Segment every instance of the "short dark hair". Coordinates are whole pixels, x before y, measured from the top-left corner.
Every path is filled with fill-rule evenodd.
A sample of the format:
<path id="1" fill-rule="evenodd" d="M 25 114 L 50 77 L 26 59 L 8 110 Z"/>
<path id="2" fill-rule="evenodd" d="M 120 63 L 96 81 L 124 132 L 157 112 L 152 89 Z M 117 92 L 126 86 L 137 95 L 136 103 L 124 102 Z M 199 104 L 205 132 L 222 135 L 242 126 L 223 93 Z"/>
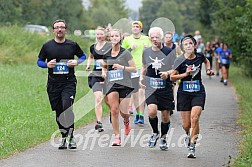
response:
<path id="1" fill-rule="evenodd" d="M 66 24 L 65 20 L 61 19 L 59 19 L 55 20 L 52 24 L 52 29 L 54 29 L 54 24 L 59 22 L 63 22 L 64 23 L 66 28 L 67 28 L 67 24 Z"/>
<path id="2" fill-rule="evenodd" d="M 187 39 L 191 39 L 196 47 L 197 43 L 197 41 L 195 39 L 192 35 L 186 35 L 181 41 L 182 44 L 183 42 L 183 41 Z"/>

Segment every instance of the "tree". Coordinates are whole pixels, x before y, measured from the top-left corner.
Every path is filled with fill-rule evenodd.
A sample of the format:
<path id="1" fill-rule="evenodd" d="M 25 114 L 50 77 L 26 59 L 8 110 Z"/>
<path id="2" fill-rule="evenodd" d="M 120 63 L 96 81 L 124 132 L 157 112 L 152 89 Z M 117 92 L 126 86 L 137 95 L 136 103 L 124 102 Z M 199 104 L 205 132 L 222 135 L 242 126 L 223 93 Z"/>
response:
<path id="1" fill-rule="evenodd" d="M 70 29 L 74 29 L 83 27 L 86 23 L 83 15 L 84 15 L 85 11 L 82 5 L 82 0 L 73 0 L 70 2 L 67 0 L 62 0 L 58 1 L 52 0 L 10 0 L 6 1 L 0 0 L 0 24 L 6 24 L 7 22 L 11 24 L 18 24 L 22 25 L 27 24 L 40 24 L 50 26 L 53 21 L 60 18 L 65 20 L 70 25 Z"/>
<path id="2" fill-rule="evenodd" d="M 157 18 L 162 16 L 171 19 L 175 24 L 177 30 L 176 31 L 180 32 L 185 31 L 186 33 L 193 32 L 197 29 L 199 29 L 200 23 L 198 20 L 197 16 L 198 8 L 198 1 L 192 0 L 186 0 L 188 1 L 180 0 L 171 0 L 167 1 L 159 0 L 143 0 L 142 2 L 142 6 L 140 9 L 140 18 L 144 24 L 144 31 L 148 31 L 149 27 L 153 21 Z"/>
<path id="3" fill-rule="evenodd" d="M 181 0 L 175 0 L 178 5 L 178 9 L 181 14 L 183 17 L 182 27 L 183 27 L 185 32 L 188 33 L 192 33 L 196 30 L 201 28 L 201 27 L 197 13 L 198 13 L 199 9 L 199 0 L 185 0 L 187 1 Z"/>
<path id="4" fill-rule="evenodd" d="M 251 24 L 252 20 L 252 11 L 251 13 L 252 5 L 252 0 L 248 0 L 246 4 L 244 7 L 240 6 L 237 6 L 236 9 L 237 12 L 242 13 L 242 15 L 238 17 L 235 18 L 235 19 L 237 23 L 235 26 L 236 26 L 237 33 L 237 41 L 236 39 L 237 46 L 236 50 L 237 49 L 236 53 L 240 55 L 237 58 L 240 62 L 242 65 L 244 73 L 249 76 L 252 76 L 252 68 L 251 63 L 252 65 L 252 59 L 251 55 L 252 51 L 252 36 L 251 32 L 252 26 Z"/>
<path id="5" fill-rule="evenodd" d="M 252 42 L 251 28 L 252 14 L 251 10 L 252 6 L 252 1 L 250 0 L 245 1 L 245 0 L 238 1 L 236 0 L 212 0 L 211 3 L 201 0 L 200 3 L 200 7 L 201 11 L 198 13 L 202 15 L 200 21 L 206 28 L 209 28 L 209 31 L 219 36 L 223 42 L 228 43 L 230 48 L 233 52 L 233 60 L 239 63 L 243 67 L 245 67 L 244 73 L 251 76 L 252 70 L 251 64 L 252 62 L 251 54 L 252 50 Z"/>
<path id="6" fill-rule="evenodd" d="M 151 24 L 157 17 L 157 13 L 159 10 L 163 0 L 143 0 L 142 2 L 142 6 L 139 10 L 140 14 L 140 20 L 142 21 L 143 25 L 143 31 L 147 33 L 149 29 Z"/>
<path id="7" fill-rule="evenodd" d="M 199 10 L 199 14 L 200 22 L 205 25 L 205 26 L 210 28 L 211 24 L 211 20 L 210 16 L 211 18 L 212 8 L 212 2 L 214 1 L 210 0 L 212 1 L 208 0 L 200 0 L 200 6 L 201 6 Z"/>
<path id="8" fill-rule="evenodd" d="M 128 16 L 128 12 L 129 12 L 125 5 L 125 0 L 114 0 L 113 3 L 109 0 L 102 0 L 104 1 L 96 0 L 90 0 L 90 6 L 88 10 L 89 12 L 89 16 L 91 19 L 91 24 L 90 22 L 91 28 L 95 28 L 98 26 L 104 26 L 108 24 L 109 23 L 113 24 L 121 18 L 127 18 Z"/>
<path id="9" fill-rule="evenodd" d="M 20 15 L 21 17 L 22 7 L 20 5 L 20 1 L 22 0 L 10 0 L 6 1 L 4 0 L 0 0 L 0 24 L 12 23 L 16 24 L 19 23 Z"/>
<path id="10" fill-rule="evenodd" d="M 158 12 L 157 13 L 157 17 L 165 17 L 171 20 L 175 26 L 176 33 L 181 34 L 184 30 L 183 26 L 182 25 L 183 21 L 183 17 L 179 11 L 178 8 L 179 7 L 176 3 L 175 1 L 163 1 L 163 2 Z"/>

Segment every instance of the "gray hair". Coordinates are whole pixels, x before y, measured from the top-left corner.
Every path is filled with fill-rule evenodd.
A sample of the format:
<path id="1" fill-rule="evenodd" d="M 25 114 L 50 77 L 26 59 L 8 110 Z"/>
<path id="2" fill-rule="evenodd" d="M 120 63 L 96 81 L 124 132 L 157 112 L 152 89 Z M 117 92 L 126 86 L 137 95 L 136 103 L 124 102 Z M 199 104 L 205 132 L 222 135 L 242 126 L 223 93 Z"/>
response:
<path id="1" fill-rule="evenodd" d="M 158 31 L 161 38 L 162 40 L 164 36 L 164 34 L 163 30 L 159 27 L 154 27 L 150 28 L 150 29 L 148 33 L 148 34 L 150 38 L 150 34 L 155 31 Z"/>

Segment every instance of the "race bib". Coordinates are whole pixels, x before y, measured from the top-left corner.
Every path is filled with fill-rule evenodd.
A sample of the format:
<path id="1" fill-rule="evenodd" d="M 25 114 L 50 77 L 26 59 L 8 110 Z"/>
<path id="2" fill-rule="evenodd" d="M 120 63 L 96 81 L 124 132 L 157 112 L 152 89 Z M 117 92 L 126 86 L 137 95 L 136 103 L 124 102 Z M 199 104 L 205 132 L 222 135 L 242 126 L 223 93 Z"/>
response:
<path id="1" fill-rule="evenodd" d="M 192 92 L 200 91 L 200 84 L 199 80 L 194 80 L 196 81 L 183 81 L 183 91 Z"/>
<path id="2" fill-rule="evenodd" d="M 108 72 L 109 76 L 109 81 L 112 81 L 123 80 L 123 70 L 112 70 Z"/>
<path id="3" fill-rule="evenodd" d="M 68 74 L 69 72 L 69 67 L 68 67 L 66 62 L 58 62 L 60 63 L 56 63 L 55 67 L 53 69 L 53 74 Z"/>
<path id="4" fill-rule="evenodd" d="M 166 87 L 166 83 L 165 80 L 164 80 L 160 78 L 150 78 L 150 87 L 157 89 L 161 89 Z"/>
<path id="5" fill-rule="evenodd" d="M 135 78 L 140 77 L 140 69 L 138 69 L 136 73 L 129 73 L 131 74 L 131 78 Z"/>
<path id="6" fill-rule="evenodd" d="M 206 57 L 209 58 L 211 57 L 210 53 L 206 53 Z"/>
<path id="7" fill-rule="evenodd" d="M 95 60 L 95 69 L 98 69 L 96 70 L 101 69 L 102 69 L 102 63 L 101 65 L 100 60 Z"/>
<path id="8" fill-rule="evenodd" d="M 221 62 L 223 64 L 228 64 L 228 60 L 226 59 L 222 59 Z"/>

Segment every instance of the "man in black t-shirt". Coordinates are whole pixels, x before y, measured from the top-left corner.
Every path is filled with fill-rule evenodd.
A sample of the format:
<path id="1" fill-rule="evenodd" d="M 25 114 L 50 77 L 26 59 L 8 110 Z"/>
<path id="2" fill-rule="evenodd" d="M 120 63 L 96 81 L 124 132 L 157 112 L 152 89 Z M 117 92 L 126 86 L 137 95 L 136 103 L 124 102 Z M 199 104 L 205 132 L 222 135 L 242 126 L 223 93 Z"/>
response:
<path id="1" fill-rule="evenodd" d="M 67 149 L 67 147 L 70 149 L 76 149 L 76 143 L 73 135 L 74 127 L 74 120 L 73 105 L 76 92 L 76 85 L 77 81 L 74 72 L 74 67 L 85 60 L 86 56 L 81 49 L 78 44 L 72 41 L 65 38 L 67 26 L 64 20 L 56 20 L 52 25 L 53 31 L 55 38 L 45 43 L 42 47 L 39 53 L 37 63 L 39 67 L 44 68 L 48 68 L 48 74 L 47 91 L 52 111 L 56 111 L 56 121 L 62 136 L 62 142 L 58 149 Z M 75 54 L 78 58 L 78 60 L 74 59 Z"/>

